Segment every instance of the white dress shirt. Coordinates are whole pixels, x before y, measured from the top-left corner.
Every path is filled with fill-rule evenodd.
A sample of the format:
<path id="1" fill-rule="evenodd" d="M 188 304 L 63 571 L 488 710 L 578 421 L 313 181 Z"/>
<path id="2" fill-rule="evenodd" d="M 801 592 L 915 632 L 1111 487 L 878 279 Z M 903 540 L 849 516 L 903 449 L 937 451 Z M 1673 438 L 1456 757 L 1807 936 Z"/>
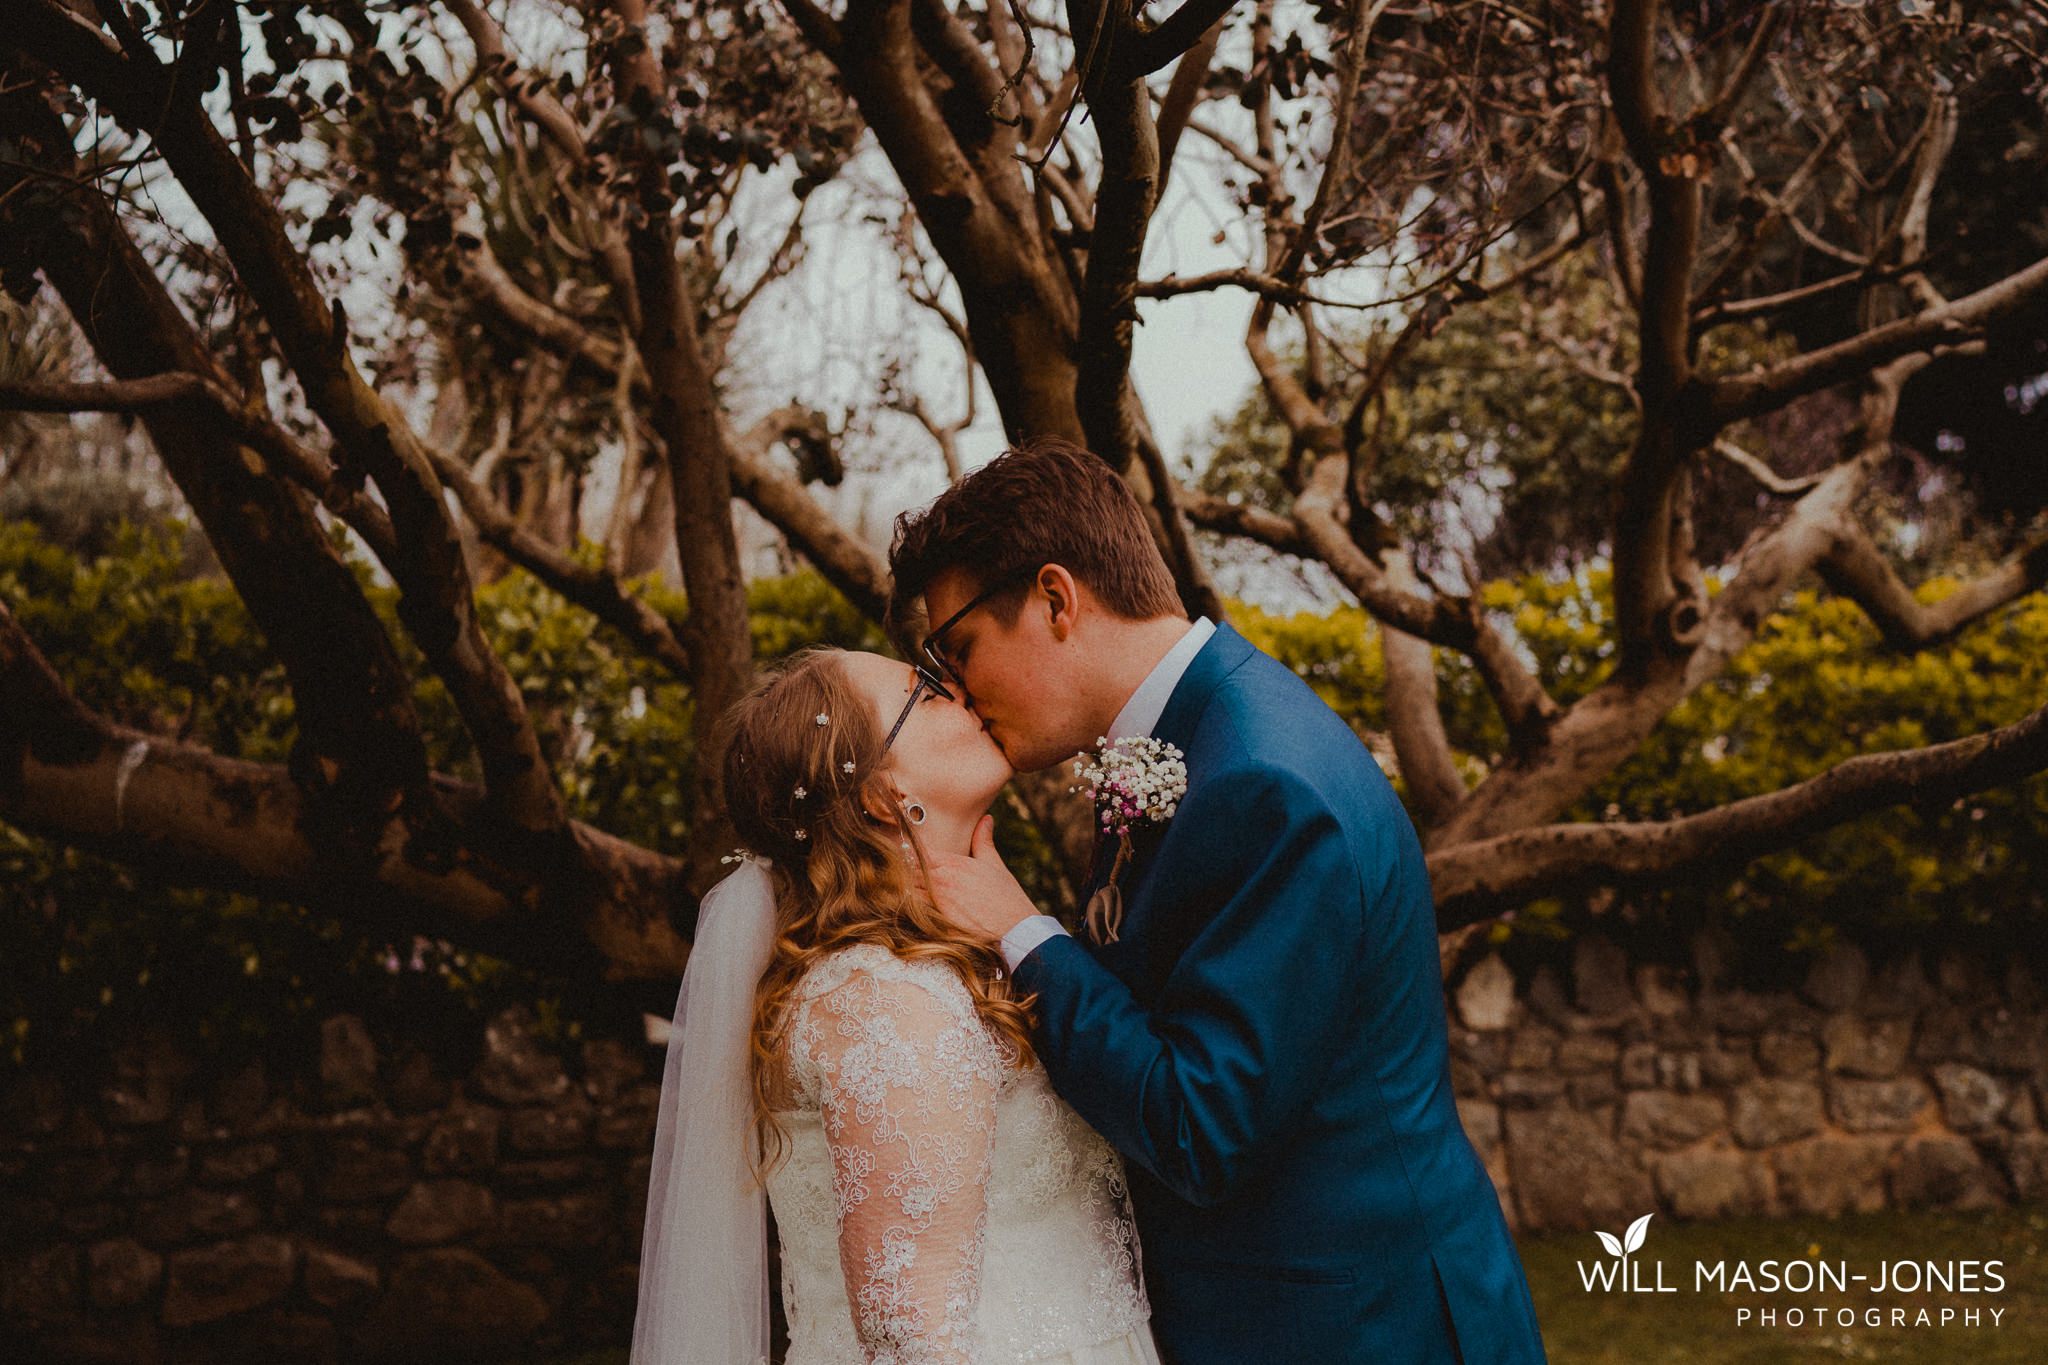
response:
<path id="1" fill-rule="evenodd" d="M 1195 657 L 1215 632 L 1215 624 L 1206 617 L 1198 618 L 1137 687 L 1113 721 L 1105 738 L 1111 743 L 1134 736 L 1150 735 L 1155 729 L 1172 694 Z M 1025 918 L 1005 934 L 998 946 L 1012 973 L 1029 954 L 1048 939 L 1067 932 L 1056 918 L 1044 914 Z"/>

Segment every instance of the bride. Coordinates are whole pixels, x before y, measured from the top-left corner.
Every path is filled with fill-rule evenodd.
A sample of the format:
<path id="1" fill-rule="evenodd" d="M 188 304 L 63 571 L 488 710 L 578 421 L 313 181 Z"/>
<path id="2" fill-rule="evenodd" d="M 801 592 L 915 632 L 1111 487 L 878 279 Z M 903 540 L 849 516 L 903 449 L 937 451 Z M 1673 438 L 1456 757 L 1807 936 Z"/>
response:
<path id="1" fill-rule="evenodd" d="M 1158 1365 L 1118 1157 L 1055 1095 L 1031 1054 L 1029 1000 L 1017 998 L 994 947 L 965 936 L 934 911 L 923 870 L 925 851 L 961 851 L 1012 769 L 976 719 L 935 677 L 877 655 L 819 649 L 793 657 L 732 709 L 723 780 L 731 819 L 752 852 L 705 898 L 670 1040 L 643 1247 L 632 1365 L 762 1365 L 769 1353 L 765 1194 L 779 1230 L 790 1365 Z"/>

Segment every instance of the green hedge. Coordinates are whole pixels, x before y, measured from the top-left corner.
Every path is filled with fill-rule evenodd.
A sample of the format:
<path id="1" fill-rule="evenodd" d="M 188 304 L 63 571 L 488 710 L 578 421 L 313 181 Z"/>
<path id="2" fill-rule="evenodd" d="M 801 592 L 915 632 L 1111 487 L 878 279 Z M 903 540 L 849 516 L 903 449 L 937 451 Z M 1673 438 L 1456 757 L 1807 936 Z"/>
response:
<path id="1" fill-rule="evenodd" d="M 615 999 L 594 983 L 555 980 L 426 940 L 391 942 L 324 914 L 244 896 L 168 888 L 121 867 L 0 826 L 0 1028 L 15 1059 L 152 1020 L 224 1046 L 250 1044 L 340 1009 L 417 1026 L 525 1001 L 565 1038 Z M 2029 596 L 1936 650 L 1894 657 L 1855 606 L 1802 593 L 1721 676 L 1681 705 L 1640 752 L 1569 812 L 1572 819 L 1669 817 L 1795 782 L 1854 754 L 1973 734 L 2021 717 L 2048 692 L 2048 595 Z M 109 554 L 86 560 L 46 543 L 28 525 L 0 523 L 0 594 L 85 703 L 126 723 L 257 761 L 281 762 L 293 739 L 293 707 L 281 675 L 231 589 L 217 579 L 189 577 L 180 531 L 122 531 Z M 2048 777 L 1945 809 L 1883 811 L 1756 862 L 1739 877 L 1699 880 L 1630 901 L 1626 911 L 1670 922 L 1722 921 L 1770 949 L 1816 947 L 1838 929 L 1910 937 L 1973 925 L 2036 926 L 2048 905 Z M 689 691 L 524 574 L 512 573 L 478 592 L 481 620 L 523 689 L 574 816 L 672 854 L 685 848 L 691 759 Z M 1238 606 L 1233 617 L 1256 644 L 1288 662 L 1361 734 L 1383 727 L 1383 670 L 1374 623 L 1356 608 L 1281 617 Z M 1490 586 L 1487 606 L 1512 618 L 1547 683 L 1568 702 L 1603 678 L 1608 581 L 1592 574 Z M 813 641 L 879 649 L 881 636 L 815 574 L 753 584 L 753 645 L 763 660 Z M 1499 754 L 1504 736 L 1476 677 L 1454 656 L 1440 656 L 1446 725 L 1473 782 Z M 474 778 L 476 765 L 443 688 L 410 656 L 435 765 Z M 1004 810 L 1001 837 L 1031 885 L 1043 885 L 1049 856 L 1035 832 Z M 1517 931 L 1568 934 L 1586 908 L 1554 901 L 1523 909 Z M 367 591 L 389 619 L 392 594 L 363 571 Z M 1921 590 L 1932 601 L 1955 586 L 1942 580 Z"/>

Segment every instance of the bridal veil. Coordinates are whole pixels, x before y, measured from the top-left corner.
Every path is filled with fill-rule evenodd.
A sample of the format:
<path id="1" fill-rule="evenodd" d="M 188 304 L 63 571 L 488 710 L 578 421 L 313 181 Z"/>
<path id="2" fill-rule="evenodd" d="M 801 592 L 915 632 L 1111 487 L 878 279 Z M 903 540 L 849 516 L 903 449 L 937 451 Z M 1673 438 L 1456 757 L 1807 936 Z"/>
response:
<path id="1" fill-rule="evenodd" d="M 748 1065 L 755 990 L 768 961 L 774 933 L 774 896 L 767 867 L 749 857 L 705 896 L 676 1008 L 665 1067 L 650 1181 L 631 1365 L 766 1365 L 769 1353 L 769 1298 L 765 1193 L 753 1174 L 755 1141 Z"/>

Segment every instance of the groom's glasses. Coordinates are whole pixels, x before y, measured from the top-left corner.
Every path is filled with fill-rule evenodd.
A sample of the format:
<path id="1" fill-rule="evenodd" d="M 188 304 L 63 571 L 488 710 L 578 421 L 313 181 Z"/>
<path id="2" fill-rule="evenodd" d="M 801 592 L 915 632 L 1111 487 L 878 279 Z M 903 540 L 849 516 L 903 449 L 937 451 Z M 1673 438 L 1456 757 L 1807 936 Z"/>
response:
<path id="1" fill-rule="evenodd" d="M 912 660 L 912 665 L 929 687 L 951 700 L 951 694 L 943 680 L 949 677 L 964 684 L 955 668 L 943 652 L 942 640 L 965 616 L 997 595 L 1012 589 L 1036 576 L 1037 568 L 1016 574 L 1006 576 L 982 591 L 935 629 L 929 632 L 920 644 L 918 652 L 922 657 Z"/>

